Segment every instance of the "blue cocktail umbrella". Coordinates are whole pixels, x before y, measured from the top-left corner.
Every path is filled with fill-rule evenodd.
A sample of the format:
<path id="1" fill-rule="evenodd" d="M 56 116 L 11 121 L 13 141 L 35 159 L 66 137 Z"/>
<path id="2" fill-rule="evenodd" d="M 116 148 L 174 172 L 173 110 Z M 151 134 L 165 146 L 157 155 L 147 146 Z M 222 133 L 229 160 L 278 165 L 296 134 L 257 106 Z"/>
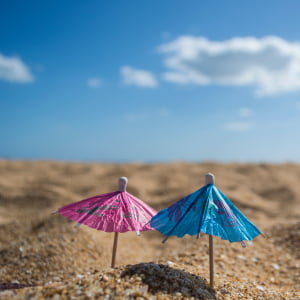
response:
<path id="1" fill-rule="evenodd" d="M 212 236 L 214 235 L 230 242 L 241 242 L 243 247 L 246 247 L 245 240 L 251 240 L 261 233 L 259 229 L 248 220 L 232 203 L 220 190 L 215 187 L 213 174 L 208 173 L 205 177 L 206 179 L 206 185 L 193 193 L 183 198 L 169 207 L 164 209 L 152 218 L 150 222 L 150 226 L 167 236 L 163 241 L 164 242 L 171 236 L 183 237 L 185 234 L 196 235 L 199 239 L 201 231 L 209 235 L 210 261 L 210 284 L 213 288 L 213 241 Z"/>

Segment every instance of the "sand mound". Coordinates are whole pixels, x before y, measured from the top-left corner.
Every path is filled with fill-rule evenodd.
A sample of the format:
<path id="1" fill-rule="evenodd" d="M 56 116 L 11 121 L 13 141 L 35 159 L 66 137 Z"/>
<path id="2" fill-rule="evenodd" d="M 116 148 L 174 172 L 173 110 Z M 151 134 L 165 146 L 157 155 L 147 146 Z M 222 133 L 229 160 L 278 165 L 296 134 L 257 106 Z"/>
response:
<path id="1" fill-rule="evenodd" d="M 26 222 L 1 226 L 2 240 L 1 238 L 2 246 L 0 251 L 1 273 L 1 281 L 5 283 L 17 281 L 24 284 L 32 284 L 37 285 L 52 281 L 59 281 L 69 276 L 74 275 L 74 271 L 83 270 L 89 270 L 90 265 L 94 264 L 97 259 L 93 253 L 100 252 L 102 248 L 87 236 L 78 234 L 69 221 L 54 216 L 50 219 L 36 220 L 26 224 Z M 83 254 L 84 252 L 84 259 L 76 259 Z M 6 240 L 5 236 L 11 237 Z M 14 231 L 18 230 L 19 235 Z"/>
<path id="2" fill-rule="evenodd" d="M 128 277 L 137 279 L 147 286 L 147 289 L 153 294 L 159 293 L 187 297 L 193 297 L 196 299 L 215 299 L 214 292 L 208 286 L 206 280 L 197 276 L 179 269 L 175 269 L 166 265 L 153 263 L 142 263 L 137 265 L 130 265 L 121 273 L 121 277 Z"/>

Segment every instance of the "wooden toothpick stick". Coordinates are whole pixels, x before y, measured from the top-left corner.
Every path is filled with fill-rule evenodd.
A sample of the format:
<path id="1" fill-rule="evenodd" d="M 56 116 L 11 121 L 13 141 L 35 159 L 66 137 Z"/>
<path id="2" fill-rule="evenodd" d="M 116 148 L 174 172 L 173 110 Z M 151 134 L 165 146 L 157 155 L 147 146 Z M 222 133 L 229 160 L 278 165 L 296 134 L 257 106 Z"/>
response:
<path id="1" fill-rule="evenodd" d="M 213 236 L 211 235 L 209 235 L 209 260 L 210 276 L 210 287 L 213 288 L 214 286 L 214 268 L 213 253 L 214 255 L 213 248 Z"/>
<path id="2" fill-rule="evenodd" d="M 117 248 L 118 240 L 118 232 L 115 232 L 113 245 L 112 256 L 111 268 L 114 268 L 115 267 L 116 257 Z"/>
<path id="3" fill-rule="evenodd" d="M 210 287 L 213 288 L 214 286 L 214 266 L 213 253 L 214 255 L 213 246 L 213 236 L 211 235 L 209 235 L 209 261 L 210 279 Z M 205 181 L 206 185 L 209 184 L 215 184 L 215 178 L 213 174 L 209 173 L 205 175 Z"/>
<path id="4" fill-rule="evenodd" d="M 113 268 L 115 267 L 116 257 L 117 250 L 118 238 L 118 232 L 115 232 L 113 246 L 112 252 L 112 256 L 111 267 Z M 120 177 L 119 180 L 118 184 L 119 186 L 119 191 L 122 192 L 126 192 L 126 186 L 128 182 L 128 179 L 125 177 Z"/>

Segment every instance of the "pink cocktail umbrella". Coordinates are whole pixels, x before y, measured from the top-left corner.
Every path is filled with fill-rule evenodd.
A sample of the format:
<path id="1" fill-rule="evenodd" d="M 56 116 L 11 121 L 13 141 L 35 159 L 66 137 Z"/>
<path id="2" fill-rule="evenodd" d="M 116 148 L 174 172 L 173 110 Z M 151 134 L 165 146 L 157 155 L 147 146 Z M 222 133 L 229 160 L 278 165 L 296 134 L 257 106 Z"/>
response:
<path id="1" fill-rule="evenodd" d="M 119 190 L 111 193 L 103 194 L 86 199 L 64 206 L 56 211 L 69 219 L 77 222 L 76 228 L 82 224 L 83 224 L 95 229 L 107 232 L 115 232 L 112 255 L 111 267 L 115 267 L 115 260 L 117 247 L 118 235 L 119 232 L 135 231 L 139 236 L 141 231 L 154 230 L 149 224 L 150 220 L 157 212 L 143 202 L 126 191 L 126 186 L 129 180 L 125 177 L 119 177 Z"/>

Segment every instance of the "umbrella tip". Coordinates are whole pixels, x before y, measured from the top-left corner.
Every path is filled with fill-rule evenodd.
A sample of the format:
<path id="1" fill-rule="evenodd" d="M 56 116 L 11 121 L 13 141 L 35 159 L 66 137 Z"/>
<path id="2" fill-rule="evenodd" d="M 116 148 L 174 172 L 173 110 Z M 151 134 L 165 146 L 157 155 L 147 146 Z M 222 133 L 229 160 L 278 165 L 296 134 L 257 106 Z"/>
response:
<path id="1" fill-rule="evenodd" d="M 207 173 L 205 176 L 205 181 L 206 185 L 209 184 L 215 184 L 215 176 L 211 173 Z"/>
<path id="2" fill-rule="evenodd" d="M 120 177 L 119 180 L 119 191 L 124 192 L 126 191 L 126 186 L 128 182 L 128 179 L 125 177 Z"/>

